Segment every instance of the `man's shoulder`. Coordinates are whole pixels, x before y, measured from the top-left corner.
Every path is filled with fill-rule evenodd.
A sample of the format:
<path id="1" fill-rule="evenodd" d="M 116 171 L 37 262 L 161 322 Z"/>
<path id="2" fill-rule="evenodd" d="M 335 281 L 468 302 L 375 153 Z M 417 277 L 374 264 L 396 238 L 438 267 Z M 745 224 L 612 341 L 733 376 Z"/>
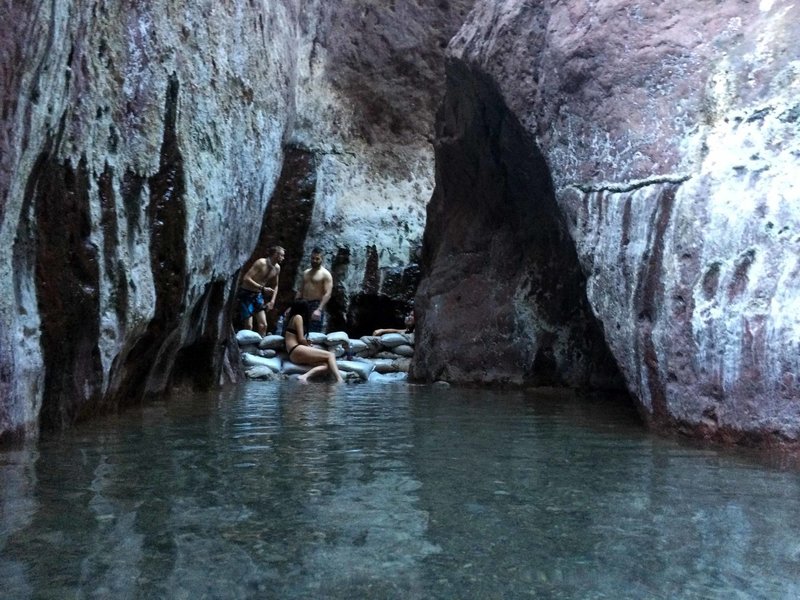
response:
<path id="1" fill-rule="evenodd" d="M 258 272 L 264 269 L 265 263 L 265 258 L 255 260 L 249 268 L 247 272 L 248 273 L 254 272 Z"/>

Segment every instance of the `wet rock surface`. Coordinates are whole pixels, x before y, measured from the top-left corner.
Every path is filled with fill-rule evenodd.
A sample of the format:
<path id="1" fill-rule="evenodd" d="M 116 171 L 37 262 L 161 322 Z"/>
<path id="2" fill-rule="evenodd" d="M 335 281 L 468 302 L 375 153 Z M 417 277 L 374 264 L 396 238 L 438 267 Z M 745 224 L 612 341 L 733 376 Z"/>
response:
<path id="1" fill-rule="evenodd" d="M 351 339 L 345 331 L 326 334 L 310 333 L 308 338 L 314 347 L 334 353 L 338 367 L 346 381 L 381 381 L 381 375 L 394 374 L 404 377 L 410 366 L 410 358 L 414 352 L 414 333 L 389 333 L 378 336 L 364 336 L 359 339 Z M 312 366 L 294 363 L 285 349 L 285 341 L 283 335 L 269 334 L 263 337 L 251 330 L 241 330 L 236 335 L 236 340 L 241 353 L 241 359 L 247 378 L 267 380 L 284 379 L 307 372 Z M 393 381 L 399 380 L 396 376 Z"/>
<path id="2" fill-rule="evenodd" d="M 370 279 L 366 300 L 382 297 L 399 305 L 408 301 L 409 289 L 397 290 L 395 273 L 414 270 L 432 178 L 431 115 L 441 95 L 444 45 L 463 21 L 471 1 L 439 3 L 432 7 L 280 0 L 276 2 L 235 4 L 154 2 L 117 5 L 76 1 L 9 5 L 0 27 L 0 73 L 3 111 L 0 158 L 0 439 L 35 436 L 40 427 L 59 428 L 85 417 L 159 396 L 181 379 L 205 387 L 241 377 L 236 345 L 230 338 L 230 312 L 237 274 L 263 243 L 285 243 L 296 266 L 284 279 L 289 293 L 297 283 L 291 279 L 312 246 L 320 245 L 330 257 L 347 256 L 338 273 L 341 319 L 348 319 L 349 298 L 363 293 L 363 279 Z"/>
<path id="3" fill-rule="evenodd" d="M 488 80 L 549 168 L 557 210 L 551 223 L 538 218 L 537 226 L 556 238 L 565 226 L 578 260 L 565 262 L 566 274 L 576 263 L 585 281 L 586 299 L 632 395 L 651 425 L 729 441 L 798 442 L 800 435 L 797 341 L 800 325 L 793 316 L 799 289 L 796 279 L 800 216 L 792 207 L 798 191 L 790 176 L 797 170 L 800 152 L 797 124 L 798 58 L 798 8 L 790 2 L 717 2 L 713 11 L 690 1 L 647 5 L 607 1 L 547 4 L 511 0 L 478 3 L 449 48 L 447 103 L 438 120 L 436 185 L 424 250 L 430 264 L 421 283 L 426 305 L 419 316 L 421 332 L 413 371 L 432 380 L 442 367 L 435 357 L 441 351 L 453 362 L 477 360 L 478 350 L 450 343 L 466 302 L 483 293 L 466 294 L 462 285 L 448 290 L 437 281 L 450 263 L 466 262 L 460 276 L 474 280 L 492 300 L 469 315 L 513 338 L 528 330 L 534 348 L 546 334 L 549 322 L 540 315 L 565 306 L 557 291 L 563 277 L 541 282 L 555 294 L 531 297 L 531 325 L 522 328 L 513 294 L 501 291 L 520 279 L 531 265 L 512 267 L 510 274 L 480 267 L 497 252 L 488 239 L 497 226 L 481 226 L 467 234 L 449 229 L 443 215 L 458 215 L 465 205 L 479 223 L 498 203 L 490 192 L 459 187 L 459 178 L 475 178 L 473 156 L 452 156 L 451 147 L 475 149 L 493 144 L 503 127 L 485 128 L 485 139 L 475 138 L 472 122 Z M 499 221 L 521 222 L 533 212 L 551 211 L 547 194 L 529 193 L 519 208 L 497 213 Z M 523 174 L 500 171 L 494 177 L 499 185 Z M 547 249 L 549 261 L 564 257 Z M 571 325 L 561 322 L 555 330 L 568 331 Z M 468 235 L 483 242 L 469 244 Z"/>
<path id="4" fill-rule="evenodd" d="M 626 388 L 652 426 L 730 441 L 797 442 L 800 438 L 800 322 L 797 317 L 800 214 L 794 209 L 800 145 L 798 7 L 786 0 L 722 0 L 710 8 L 688 0 L 645 5 L 615 0 L 544 3 L 527 0 L 465 0 L 431 3 L 299 0 L 244 4 L 150 2 L 116 5 L 75 1 L 9 5 L 0 26 L 0 73 L 3 114 L 0 147 L 0 440 L 23 437 L 161 395 L 179 380 L 206 387 L 242 377 L 237 346 L 229 332 L 232 298 L 240 268 L 275 242 L 288 248 L 280 298 L 291 298 L 311 247 L 322 246 L 336 281 L 330 324 L 358 335 L 403 319 L 419 282 L 412 376 L 432 381 Z"/>

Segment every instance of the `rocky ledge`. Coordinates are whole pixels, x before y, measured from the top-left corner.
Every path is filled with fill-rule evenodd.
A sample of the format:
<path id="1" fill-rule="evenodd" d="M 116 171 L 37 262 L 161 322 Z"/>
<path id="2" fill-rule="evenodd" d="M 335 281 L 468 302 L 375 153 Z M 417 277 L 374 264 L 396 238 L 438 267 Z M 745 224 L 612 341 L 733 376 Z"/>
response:
<path id="1" fill-rule="evenodd" d="M 390 333 L 379 336 L 364 336 L 358 339 L 350 339 L 346 332 L 340 331 L 327 334 L 309 333 L 308 338 L 315 347 L 333 352 L 337 358 L 337 364 L 346 381 L 361 382 L 366 381 L 377 382 L 400 381 L 406 379 L 414 349 L 414 333 Z M 285 350 L 285 341 L 283 335 L 269 334 L 263 337 L 254 331 L 242 330 L 235 335 L 241 352 L 241 359 L 247 378 L 267 380 L 284 379 L 307 372 L 312 367 L 291 362 Z"/>

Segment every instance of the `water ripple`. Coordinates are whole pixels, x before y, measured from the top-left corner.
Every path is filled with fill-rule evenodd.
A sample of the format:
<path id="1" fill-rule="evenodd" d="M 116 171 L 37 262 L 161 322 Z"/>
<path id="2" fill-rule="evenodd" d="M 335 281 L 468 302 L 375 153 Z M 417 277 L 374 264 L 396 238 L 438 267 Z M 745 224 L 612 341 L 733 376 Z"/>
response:
<path id="1" fill-rule="evenodd" d="M 643 430 L 630 406 L 533 393 L 446 389 L 401 384 L 341 386 L 251 382 L 217 395 L 188 394 L 41 441 L 36 449 L 0 455 L 0 580 L 7 597 L 220 597 L 345 598 L 360 597 L 459 598 L 515 597 L 582 598 L 794 598 L 800 596 L 796 575 L 800 570 L 800 483 L 796 472 L 776 469 L 750 455 L 726 453 L 654 437 Z"/>

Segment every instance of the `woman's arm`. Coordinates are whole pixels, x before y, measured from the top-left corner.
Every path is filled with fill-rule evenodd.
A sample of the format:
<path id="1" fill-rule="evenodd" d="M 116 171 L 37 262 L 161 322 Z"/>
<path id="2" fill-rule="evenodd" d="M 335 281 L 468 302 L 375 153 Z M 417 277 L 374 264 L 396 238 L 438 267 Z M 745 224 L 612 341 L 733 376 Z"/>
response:
<path id="1" fill-rule="evenodd" d="M 311 345 L 310 341 L 306 339 L 304 332 L 303 323 L 302 317 L 298 314 L 293 317 L 293 320 L 295 324 L 295 330 L 297 331 L 297 335 L 298 343 L 304 345 L 309 346 Z"/>

